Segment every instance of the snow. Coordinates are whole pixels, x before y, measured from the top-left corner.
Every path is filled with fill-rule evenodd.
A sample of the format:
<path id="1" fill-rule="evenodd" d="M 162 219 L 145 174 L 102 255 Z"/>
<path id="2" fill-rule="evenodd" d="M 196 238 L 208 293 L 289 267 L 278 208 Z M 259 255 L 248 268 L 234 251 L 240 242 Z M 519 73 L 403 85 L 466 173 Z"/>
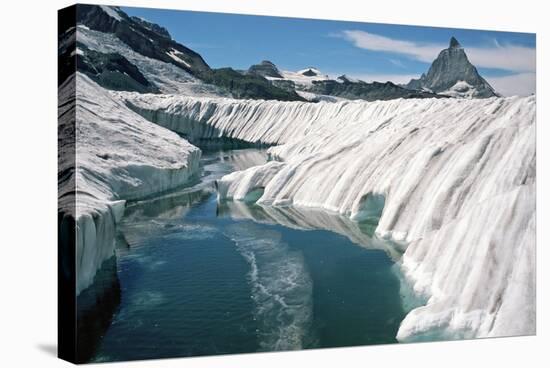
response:
<path id="1" fill-rule="evenodd" d="M 191 68 L 190 64 L 185 61 L 178 56 L 176 55 L 181 54 L 181 53 L 174 49 L 171 49 L 168 53 L 167 51 L 167 55 L 176 61 L 181 63 L 188 67 L 189 68 Z"/>
<path id="2" fill-rule="evenodd" d="M 254 201 L 263 206 L 321 209 L 359 221 L 378 211 L 381 216 L 375 233 L 379 238 L 393 240 L 406 251 L 398 263 L 417 294 L 428 297 L 427 304 L 410 312 L 401 324 L 397 337 L 401 341 L 413 341 L 440 337 L 451 338 L 533 334 L 535 330 L 535 109 L 535 97 L 472 99 L 418 99 L 369 102 L 359 101 L 314 104 L 301 102 L 247 101 L 117 93 L 116 97 L 148 119 L 187 136 L 198 138 L 226 137 L 278 145 L 269 149 L 270 163 L 226 175 L 217 182 L 220 200 Z"/>
<path id="3" fill-rule="evenodd" d="M 100 5 L 100 8 L 108 15 L 118 21 L 121 21 L 122 19 L 120 15 L 118 13 L 114 8 L 110 6 Z"/>
<path id="4" fill-rule="evenodd" d="M 317 75 L 322 75 L 321 71 L 318 69 L 313 67 L 309 67 L 295 72 L 302 75 L 307 72 L 310 73 L 312 72 Z"/>
<path id="5" fill-rule="evenodd" d="M 158 86 L 161 92 L 169 94 L 178 94 L 198 96 L 223 96 L 228 94 L 214 86 L 206 84 L 185 71 L 178 66 L 155 59 L 147 57 L 133 50 L 113 34 L 105 33 L 92 30 L 79 26 L 77 30 L 77 41 L 83 44 L 92 50 L 104 53 L 118 53 L 123 56 L 136 66 L 145 77 L 151 82 Z"/>
<path id="6" fill-rule="evenodd" d="M 477 89 L 465 81 L 457 81 L 456 84 L 447 90 L 440 92 L 440 94 L 449 96 L 453 97 L 472 98 L 476 96 L 478 92 Z"/>
<path id="7" fill-rule="evenodd" d="M 115 100 L 108 91 L 102 88 L 83 74 L 77 73 L 66 80 L 59 90 L 59 134 L 60 138 L 59 185 L 60 210 L 66 220 L 70 217 L 75 218 L 77 229 L 76 251 L 77 257 L 77 295 L 92 283 L 95 274 L 105 260 L 113 256 L 116 225 L 123 213 L 126 200 L 137 199 L 176 187 L 185 183 L 197 170 L 201 151 L 176 134 L 147 121 Z M 76 83 L 76 107 L 74 101 Z"/>
<path id="8" fill-rule="evenodd" d="M 327 75 L 324 75 L 318 70 L 314 68 L 307 68 L 297 72 L 287 71 L 281 71 L 280 73 L 284 78 L 266 77 L 266 79 L 271 80 L 289 80 L 295 83 L 298 89 L 303 88 L 307 89 L 309 87 L 313 84 L 313 81 L 329 80 L 331 78 Z M 311 70 L 318 75 L 312 76 L 306 76 L 301 73 Z"/>

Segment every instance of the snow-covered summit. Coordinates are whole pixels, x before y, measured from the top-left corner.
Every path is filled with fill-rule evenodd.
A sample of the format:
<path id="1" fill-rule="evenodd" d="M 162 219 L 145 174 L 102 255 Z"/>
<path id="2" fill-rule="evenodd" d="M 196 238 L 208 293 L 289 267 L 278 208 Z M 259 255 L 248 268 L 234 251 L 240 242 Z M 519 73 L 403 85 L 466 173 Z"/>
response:
<path id="1" fill-rule="evenodd" d="M 295 85 L 297 89 L 306 89 L 312 85 L 314 81 L 330 80 L 330 77 L 328 75 L 324 74 L 317 69 L 313 68 L 307 68 L 295 72 L 293 71 L 287 71 L 285 70 L 281 71 L 282 78 L 267 78 L 273 80 L 282 79 L 292 81 Z"/>

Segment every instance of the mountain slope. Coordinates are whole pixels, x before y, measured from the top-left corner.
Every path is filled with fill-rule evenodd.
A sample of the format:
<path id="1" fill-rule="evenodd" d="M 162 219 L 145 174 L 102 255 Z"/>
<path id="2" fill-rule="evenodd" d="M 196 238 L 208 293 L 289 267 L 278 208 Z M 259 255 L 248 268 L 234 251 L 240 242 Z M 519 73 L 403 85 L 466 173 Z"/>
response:
<path id="1" fill-rule="evenodd" d="M 247 72 L 248 74 L 257 75 L 264 77 L 283 78 L 278 69 L 273 63 L 267 60 L 264 60 L 258 64 L 255 64 L 250 67 Z"/>
<path id="2" fill-rule="evenodd" d="M 293 91 L 277 88 L 261 75 L 244 75 L 229 68 L 212 69 L 198 53 L 173 40 L 165 28 L 136 17 L 130 17 L 117 7 L 90 5 L 77 5 L 76 16 L 78 27 L 61 30 L 60 46 L 58 55 L 60 65 L 64 65 L 59 77 L 59 85 L 77 69 L 105 88 L 124 91 L 174 93 L 198 96 L 220 96 L 240 98 L 290 100 L 304 101 L 301 97 Z"/>
<path id="3" fill-rule="evenodd" d="M 441 51 L 430 67 L 427 73 L 422 75 L 419 79 L 412 79 L 405 87 L 410 89 L 419 90 L 427 90 L 435 93 L 439 93 L 449 95 L 453 97 L 463 97 L 484 98 L 497 96 L 498 95 L 485 79 L 480 76 L 476 68 L 470 63 L 464 50 L 458 41 L 452 37 L 448 48 Z"/>
<path id="4" fill-rule="evenodd" d="M 136 17 L 130 17 L 117 7 L 89 5 L 79 5 L 77 11 L 77 23 L 82 24 L 93 30 L 113 34 L 133 50 L 144 56 L 176 65 L 193 75 L 198 76 L 202 73 L 210 70 L 210 68 L 199 54 L 173 40 L 166 29 Z"/>

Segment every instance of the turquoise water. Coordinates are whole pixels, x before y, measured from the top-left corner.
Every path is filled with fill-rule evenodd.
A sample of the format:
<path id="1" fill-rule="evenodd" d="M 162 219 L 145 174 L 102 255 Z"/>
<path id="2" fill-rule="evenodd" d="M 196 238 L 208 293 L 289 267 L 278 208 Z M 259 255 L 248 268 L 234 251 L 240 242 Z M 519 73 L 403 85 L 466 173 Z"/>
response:
<path id="1" fill-rule="evenodd" d="M 344 218 L 321 211 L 307 211 L 293 208 L 277 209 L 231 202 L 218 204 L 213 181 L 226 173 L 265 162 L 265 152 L 257 149 L 205 153 L 202 160 L 203 172 L 196 185 L 160 197 L 130 204 L 121 225 L 117 247 L 116 268 L 121 301 L 109 317 L 109 325 L 98 339 L 91 361 L 109 361 L 330 347 L 393 343 L 400 323 L 407 311 L 403 301 L 404 292 L 394 261 L 399 255 L 390 244 L 371 238 L 374 223 L 356 224 Z"/>

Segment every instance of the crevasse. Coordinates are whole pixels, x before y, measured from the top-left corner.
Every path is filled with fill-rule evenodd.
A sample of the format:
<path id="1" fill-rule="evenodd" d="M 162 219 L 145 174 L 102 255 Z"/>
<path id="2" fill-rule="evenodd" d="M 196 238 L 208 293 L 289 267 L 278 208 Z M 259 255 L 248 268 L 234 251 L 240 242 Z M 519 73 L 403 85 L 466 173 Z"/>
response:
<path id="1" fill-rule="evenodd" d="M 279 144 L 268 151 L 272 162 L 227 175 L 218 182 L 219 196 L 226 199 L 250 200 L 251 196 L 263 205 L 322 208 L 360 220 L 374 213 L 382 213 L 375 234 L 402 244 L 407 249 L 399 262 L 403 272 L 413 284 L 416 292 L 429 297 L 427 304 L 410 312 L 401 324 L 397 337 L 401 341 L 446 338 L 480 337 L 529 334 L 535 333 L 535 180 L 536 176 L 535 127 L 535 96 L 473 100 L 453 99 L 398 100 L 374 102 L 305 103 L 297 102 L 252 101 L 148 95 L 118 92 L 112 95 L 149 120 L 192 139 L 226 137 L 257 143 Z"/>

